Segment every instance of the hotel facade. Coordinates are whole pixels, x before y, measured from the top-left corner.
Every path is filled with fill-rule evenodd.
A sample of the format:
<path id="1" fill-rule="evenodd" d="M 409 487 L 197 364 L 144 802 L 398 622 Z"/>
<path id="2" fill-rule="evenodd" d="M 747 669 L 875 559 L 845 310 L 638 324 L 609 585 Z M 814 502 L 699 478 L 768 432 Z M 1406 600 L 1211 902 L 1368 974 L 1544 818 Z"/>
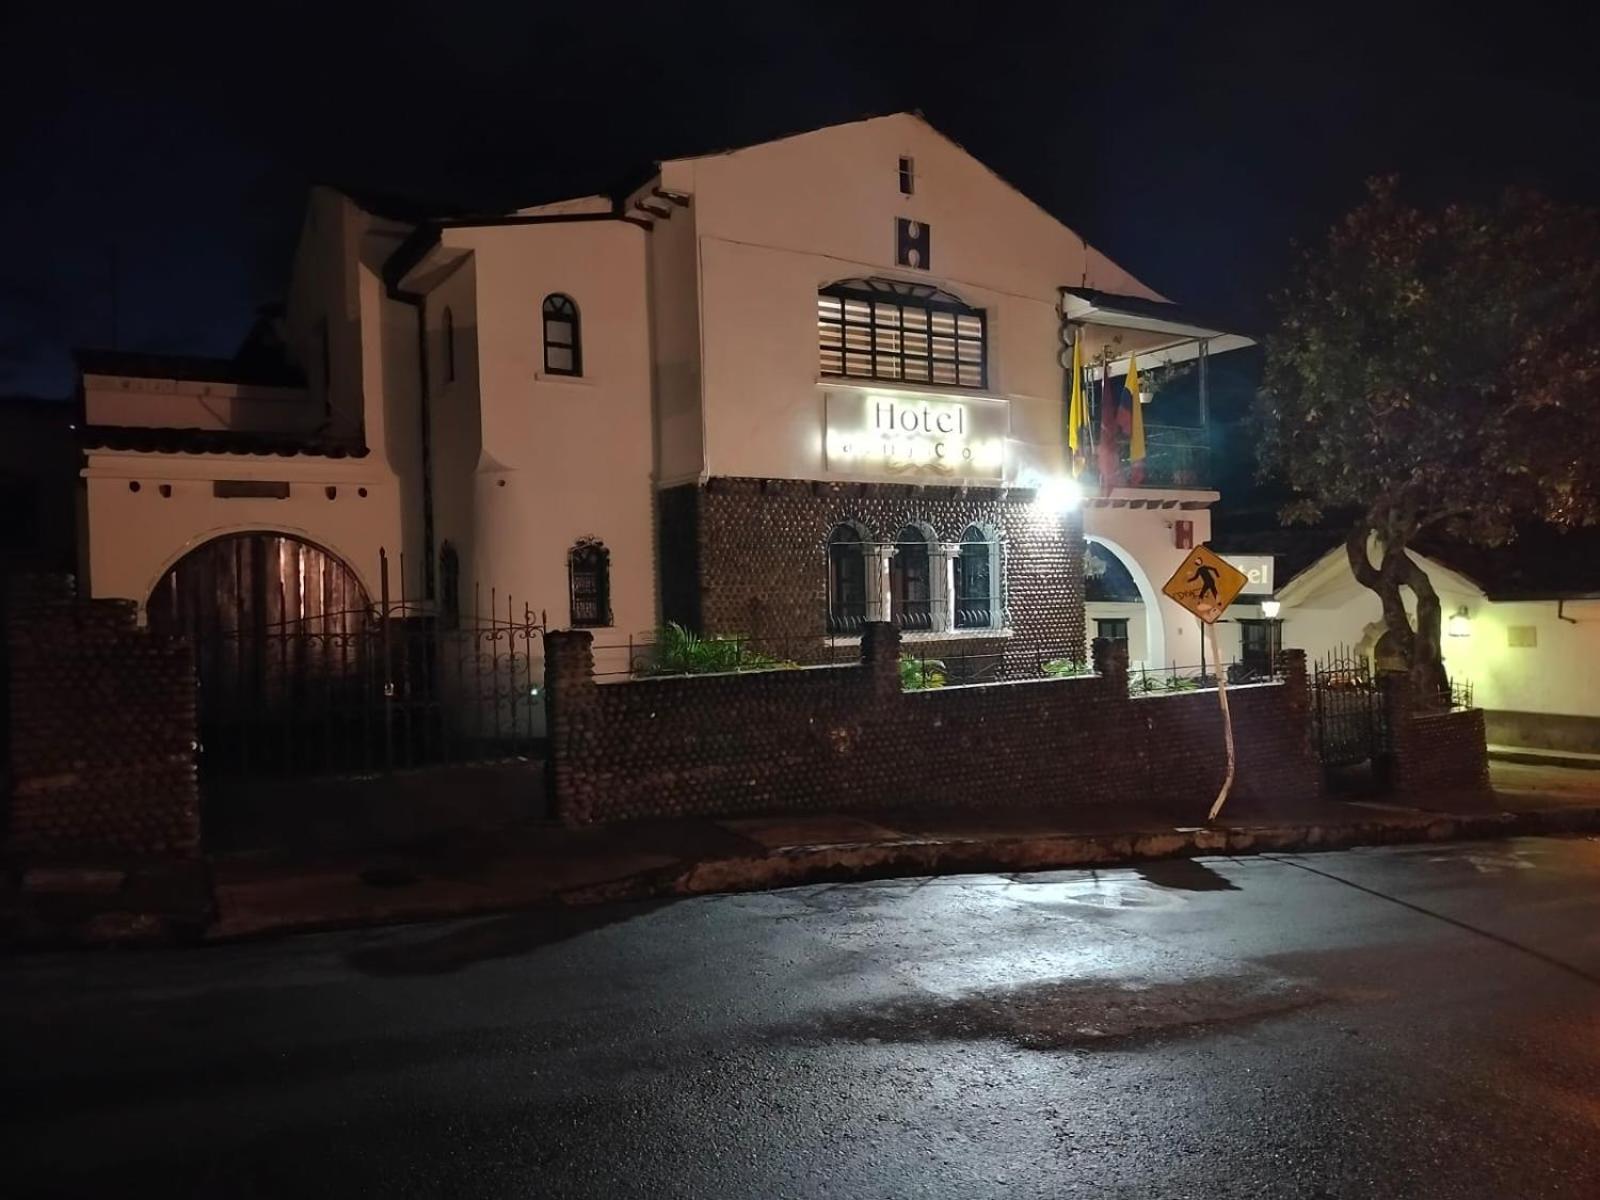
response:
<path id="1" fill-rule="evenodd" d="M 494 215 L 418 218 L 321 188 L 311 195 L 285 301 L 229 362 L 87 353 L 81 357 L 87 522 L 83 574 L 90 595 L 135 600 L 151 625 L 198 632 L 312 621 L 404 598 L 408 614 L 451 622 L 502 608 L 595 633 L 598 657 L 673 620 L 700 632 L 745 635 L 779 655 L 806 661 L 808 644 L 850 642 L 870 620 L 898 623 L 906 649 L 1024 676 L 1057 659 L 1085 659 L 1084 539 L 1117 556 L 1138 588 L 1139 646 L 1150 665 L 1201 661 L 1196 624 L 1155 590 L 1211 529 L 1202 423 L 1163 424 L 1161 396 L 1146 407 L 1151 452 L 1140 486 L 1074 480 L 1066 430 L 1071 344 L 1115 379 L 1134 355 L 1147 375 L 1250 344 L 1189 317 L 915 115 L 901 114 L 832 127 L 724 153 L 661 162 L 628 190 Z"/>

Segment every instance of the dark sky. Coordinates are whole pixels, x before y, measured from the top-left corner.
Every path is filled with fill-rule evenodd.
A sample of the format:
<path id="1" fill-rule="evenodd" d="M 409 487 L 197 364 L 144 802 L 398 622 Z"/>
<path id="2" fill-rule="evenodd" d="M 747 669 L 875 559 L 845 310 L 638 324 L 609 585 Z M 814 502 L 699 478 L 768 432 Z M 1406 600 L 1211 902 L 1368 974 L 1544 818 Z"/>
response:
<path id="1" fill-rule="evenodd" d="M 259 303 L 279 296 L 306 186 L 313 180 L 479 207 L 512 207 L 598 187 L 653 159 L 738 144 L 871 113 L 918 107 L 938 126 L 1165 294 L 1253 326 L 1289 261 L 1291 237 L 1314 237 L 1359 197 L 1364 176 L 1395 170 L 1419 196 L 1475 195 L 1518 181 L 1576 200 L 1600 201 L 1600 87 L 1592 58 L 1600 21 L 1526 3 L 1473 17 L 1460 5 L 1425 11 L 1400 5 L 1108 5 L 1101 16 L 1078 4 L 654 4 L 406 2 L 350 7 L 328 0 L 314 5 L 33 4 L 0 23 L 0 202 L 8 243 L 0 259 L 0 392 L 67 393 L 70 346 L 118 343 L 129 349 L 231 354 Z"/>

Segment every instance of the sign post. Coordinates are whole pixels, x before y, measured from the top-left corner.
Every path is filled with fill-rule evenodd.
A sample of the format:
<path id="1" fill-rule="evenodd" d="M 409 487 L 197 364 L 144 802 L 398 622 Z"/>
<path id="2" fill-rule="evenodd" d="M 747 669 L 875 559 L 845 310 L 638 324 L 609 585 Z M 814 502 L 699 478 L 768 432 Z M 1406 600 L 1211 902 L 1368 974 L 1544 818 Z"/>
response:
<path id="1" fill-rule="evenodd" d="M 1245 574 L 1207 548 L 1203 546 L 1190 552 L 1178 569 L 1162 588 L 1163 593 L 1199 618 L 1204 623 L 1214 668 L 1217 672 L 1219 701 L 1223 717 L 1226 755 L 1226 777 L 1206 819 L 1214 821 L 1225 803 L 1235 777 L 1235 746 L 1226 689 L 1226 681 L 1215 639 L 1215 623 L 1248 582 Z"/>

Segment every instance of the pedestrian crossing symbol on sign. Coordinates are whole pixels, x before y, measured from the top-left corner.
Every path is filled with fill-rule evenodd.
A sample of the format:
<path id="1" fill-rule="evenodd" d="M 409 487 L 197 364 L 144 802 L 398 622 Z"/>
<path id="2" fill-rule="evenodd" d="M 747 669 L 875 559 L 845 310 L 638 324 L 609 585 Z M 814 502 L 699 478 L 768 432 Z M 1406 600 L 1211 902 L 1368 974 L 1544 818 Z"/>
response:
<path id="1" fill-rule="evenodd" d="M 1163 587 L 1163 593 L 1208 624 L 1214 623 L 1247 583 L 1246 575 L 1207 548 L 1202 546 L 1188 553 L 1183 563 Z"/>

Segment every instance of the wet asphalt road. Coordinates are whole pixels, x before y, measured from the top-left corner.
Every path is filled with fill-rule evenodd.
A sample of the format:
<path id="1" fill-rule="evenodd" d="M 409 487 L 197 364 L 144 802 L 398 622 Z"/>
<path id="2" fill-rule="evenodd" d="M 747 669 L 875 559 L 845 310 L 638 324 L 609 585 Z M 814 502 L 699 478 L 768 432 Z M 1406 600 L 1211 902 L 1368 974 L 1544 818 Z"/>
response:
<path id="1" fill-rule="evenodd" d="M 1593 1197 L 1600 1196 L 1600 840 L 1572 839 L 1158 864 L 1140 869 L 891 881 L 293 939 L 196 951 L 54 955 L 4 962 L 0 1025 L 6 1069 L 4 1175 L 7 1195 L 787 1197 Z"/>

